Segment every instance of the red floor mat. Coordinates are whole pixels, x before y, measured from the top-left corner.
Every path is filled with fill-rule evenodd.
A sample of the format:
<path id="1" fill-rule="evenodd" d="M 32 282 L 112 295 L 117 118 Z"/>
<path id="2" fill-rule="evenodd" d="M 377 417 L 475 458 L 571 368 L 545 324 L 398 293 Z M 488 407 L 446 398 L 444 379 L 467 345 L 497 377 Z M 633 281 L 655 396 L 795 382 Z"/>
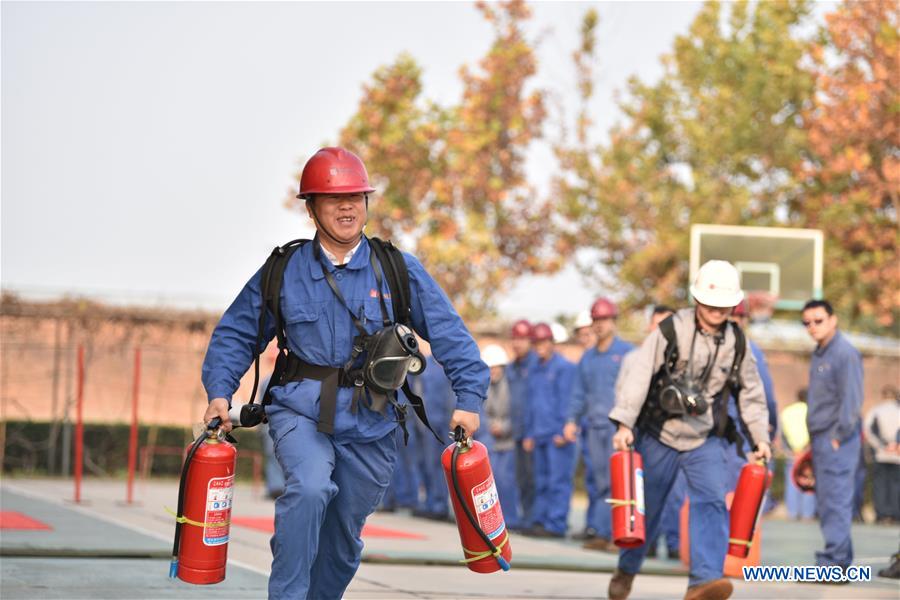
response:
<path id="1" fill-rule="evenodd" d="M 363 537 L 425 540 L 427 537 L 421 534 L 413 533 L 366 524 L 363 529 L 362 534 Z M 274 520 L 270 517 L 232 517 L 232 524 L 271 533 L 274 532 Z"/>
<path id="2" fill-rule="evenodd" d="M 40 521 L 33 519 L 22 513 L 14 511 L 0 511 L 0 529 L 35 530 L 52 530 L 52 527 Z"/>

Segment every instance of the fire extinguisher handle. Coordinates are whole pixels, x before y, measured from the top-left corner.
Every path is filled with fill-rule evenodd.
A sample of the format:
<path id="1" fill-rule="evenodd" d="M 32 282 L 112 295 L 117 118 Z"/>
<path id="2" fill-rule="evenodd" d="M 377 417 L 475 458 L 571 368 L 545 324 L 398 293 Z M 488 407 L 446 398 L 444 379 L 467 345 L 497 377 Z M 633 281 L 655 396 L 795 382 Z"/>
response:
<path id="1" fill-rule="evenodd" d="M 458 443 L 464 442 L 466 440 L 465 429 L 461 426 L 457 426 L 454 430 L 452 434 L 453 436 L 453 440 Z"/>
<path id="2" fill-rule="evenodd" d="M 207 429 L 210 430 L 214 430 L 218 428 L 221 424 L 222 421 L 220 417 L 213 417 L 207 425 Z"/>

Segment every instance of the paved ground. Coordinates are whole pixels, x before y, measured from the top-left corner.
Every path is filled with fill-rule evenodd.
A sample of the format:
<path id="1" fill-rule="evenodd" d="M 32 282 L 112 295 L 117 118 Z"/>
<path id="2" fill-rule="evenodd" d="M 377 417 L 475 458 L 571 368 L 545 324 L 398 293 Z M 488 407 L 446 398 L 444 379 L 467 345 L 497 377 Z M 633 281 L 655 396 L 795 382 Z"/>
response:
<path id="1" fill-rule="evenodd" d="M 270 559 L 267 526 L 273 512 L 273 502 L 257 497 L 248 486 L 236 487 L 233 518 L 253 520 L 257 528 L 234 525 L 229 550 L 228 576 L 223 583 L 212 586 L 195 586 L 167 579 L 173 521 L 164 507 L 175 507 L 178 483 L 171 479 L 137 484 L 135 505 L 124 505 L 125 489 L 123 481 L 93 480 L 84 483 L 81 505 L 72 504 L 72 483 L 65 480 L 6 479 L 0 484 L 0 510 L 19 512 L 51 526 L 51 530 L 3 530 L 0 534 L 0 595 L 5 599 L 66 598 L 264 598 Z M 373 515 L 368 524 L 381 529 L 365 537 L 364 562 L 345 596 L 349 599 L 450 598 L 517 598 L 530 599 L 603 598 L 616 556 L 583 550 L 576 542 L 539 540 L 513 536 L 513 571 L 488 575 L 474 574 L 457 564 L 461 554 L 455 525 L 415 519 L 404 513 Z M 735 598 L 900 598 L 900 582 L 876 578 L 871 583 L 836 586 L 785 583 L 755 584 L 735 580 Z M 763 526 L 762 564 L 812 564 L 812 552 L 822 544 L 817 524 L 767 520 Z M 683 566 L 675 561 L 647 560 L 643 575 L 637 578 L 632 598 L 680 598 L 687 583 Z M 900 544 L 900 527 L 855 526 L 854 537 L 857 564 L 873 566 L 873 576 Z M 571 523 L 577 527 L 584 514 L 576 501 Z M 393 532 L 417 537 L 383 537 Z"/>

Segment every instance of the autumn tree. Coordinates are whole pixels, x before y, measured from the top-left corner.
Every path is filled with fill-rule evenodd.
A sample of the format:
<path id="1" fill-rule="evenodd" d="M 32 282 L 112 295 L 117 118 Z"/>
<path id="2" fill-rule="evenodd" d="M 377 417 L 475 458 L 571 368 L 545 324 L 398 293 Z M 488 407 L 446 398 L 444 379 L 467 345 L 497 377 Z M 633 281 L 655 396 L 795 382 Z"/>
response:
<path id="1" fill-rule="evenodd" d="M 522 26 L 530 16 L 530 9 L 521 0 L 475 4 L 494 30 L 494 41 L 476 67 L 463 66 L 459 73 L 463 86 L 462 99 L 456 104 L 443 105 L 424 99 L 421 79 L 422 69 L 410 55 L 401 55 L 393 64 L 379 68 L 365 86 L 356 112 L 340 133 L 339 143 L 361 155 L 380 193 L 370 206 L 368 233 L 391 238 L 420 257 L 465 317 L 477 317 L 490 313 L 497 298 L 522 274 L 552 271 L 561 263 L 557 254 L 548 252 L 549 212 L 546 202 L 540 201 L 525 176 L 526 153 L 534 140 L 541 136 L 545 112 L 543 92 L 529 84 L 537 68 L 533 46 L 526 37 Z"/>
<path id="2" fill-rule="evenodd" d="M 800 165 L 800 172 L 809 189 L 796 208 L 809 226 L 823 229 L 826 234 L 826 296 L 833 301 L 840 312 L 859 325 L 875 324 L 896 329 L 900 313 L 900 258 L 898 254 L 898 212 L 900 208 L 900 15 L 900 6 L 895 1 L 846 2 L 835 12 L 827 16 L 822 38 L 814 47 L 817 94 L 806 115 L 810 146 L 809 160 Z"/>
<path id="3" fill-rule="evenodd" d="M 799 67 L 807 47 L 796 31 L 809 17 L 809 4 L 802 0 L 771 2 L 705 3 L 686 34 L 676 38 L 672 53 L 663 57 L 664 75 L 652 86 L 632 77 L 620 105 L 626 119 L 611 130 L 608 142 L 594 147 L 582 136 L 556 147 L 563 171 L 553 186 L 566 220 L 562 251 L 591 250 L 579 266 L 593 284 L 622 293 L 630 304 L 657 301 L 684 303 L 686 296 L 690 224 L 695 223 L 774 225 L 789 217 L 789 208 L 798 191 L 794 175 L 796 162 L 807 144 L 800 113 L 812 95 L 813 78 Z M 576 62 L 582 82 L 585 77 L 585 55 L 594 51 L 590 41 L 583 41 Z M 582 28 L 583 37 L 595 34 L 587 22 Z"/>

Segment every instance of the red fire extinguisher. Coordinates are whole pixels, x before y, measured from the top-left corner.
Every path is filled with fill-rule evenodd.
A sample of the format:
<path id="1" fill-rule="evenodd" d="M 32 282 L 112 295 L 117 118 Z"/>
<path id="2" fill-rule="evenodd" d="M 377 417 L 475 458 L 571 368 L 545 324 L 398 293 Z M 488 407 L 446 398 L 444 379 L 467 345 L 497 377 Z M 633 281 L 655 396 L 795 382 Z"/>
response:
<path id="1" fill-rule="evenodd" d="M 643 480 L 643 465 L 641 455 L 630 446 L 627 451 L 616 451 L 610 458 L 610 476 L 611 498 L 605 501 L 613 506 L 611 510 L 613 541 L 619 548 L 637 548 L 645 542 L 645 514 Z"/>
<path id="2" fill-rule="evenodd" d="M 181 475 L 173 552 L 169 575 L 194 584 L 213 584 L 224 580 L 225 574 L 237 452 L 234 446 L 216 433 L 221 420 L 214 417 L 203 433 L 189 447 Z"/>
<path id="3" fill-rule="evenodd" d="M 742 468 L 734 495 L 730 512 L 730 529 L 728 554 L 741 558 L 747 557 L 760 516 L 765 503 L 765 495 L 772 481 L 772 476 L 764 463 L 752 464 L 748 463 Z"/>
<path id="4" fill-rule="evenodd" d="M 486 448 L 480 442 L 469 439 L 467 443 L 462 427 L 457 427 L 454 433 L 455 442 L 444 450 L 441 460 L 449 488 L 461 542 L 466 557 L 463 561 L 470 570 L 480 573 L 490 573 L 502 569 L 507 572 L 510 568 L 511 552 L 509 532 L 506 527 Z"/>
<path id="5" fill-rule="evenodd" d="M 811 449 L 801 454 L 799 458 L 795 459 L 794 465 L 792 471 L 792 481 L 800 490 L 806 493 L 810 493 L 815 491 L 815 477 L 812 460 L 812 453 Z"/>

